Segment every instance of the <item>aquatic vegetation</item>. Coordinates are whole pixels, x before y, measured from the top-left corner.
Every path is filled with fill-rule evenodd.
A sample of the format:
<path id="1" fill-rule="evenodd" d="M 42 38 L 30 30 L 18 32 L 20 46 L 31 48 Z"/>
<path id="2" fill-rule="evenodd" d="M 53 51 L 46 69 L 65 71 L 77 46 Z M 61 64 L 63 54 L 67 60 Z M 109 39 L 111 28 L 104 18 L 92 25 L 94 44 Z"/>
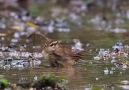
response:
<path id="1" fill-rule="evenodd" d="M 0 76 L 0 90 L 5 90 L 3 89 L 9 87 L 9 83 L 7 79 L 2 76 Z"/>
<path id="2" fill-rule="evenodd" d="M 94 87 L 90 90 L 105 90 L 101 87 Z"/>
<path id="3" fill-rule="evenodd" d="M 50 87 L 54 90 L 57 90 L 55 89 L 60 90 L 66 90 L 64 85 L 63 85 L 66 80 L 66 77 L 57 77 L 56 75 L 52 74 L 47 74 L 49 75 L 45 75 L 41 76 L 39 80 L 35 82 L 32 86 L 34 88 L 36 88 L 36 90 L 39 90 L 44 88 L 45 89 L 49 87 Z"/>
<path id="4" fill-rule="evenodd" d="M 67 90 L 65 85 L 67 84 L 67 80 L 66 77 L 62 76 L 58 77 L 54 74 L 50 74 L 50 73 L 46 75 L 44 75 L 39 77 L 39 79 L 32 82 L 30 80 L 23 78 L 22 78 L 15 84 L 14 84 L 10 82 L 8 82 L 8 80 L 2 77 L 0 77 L 0 90 L 4 90 L 8 88 L 10 90 L 10 89 L 12 90 L 16 90 L 14 89 L 19 90 L 19 89 L 17 88 L 22 87 L 20 88 L 25 89 L 27 90 L 31 88 L 31 89 L 34 88 L 32 89 L 36 90 L 34 89 L 39 90 L 43 89 L 48 90 Z"/>

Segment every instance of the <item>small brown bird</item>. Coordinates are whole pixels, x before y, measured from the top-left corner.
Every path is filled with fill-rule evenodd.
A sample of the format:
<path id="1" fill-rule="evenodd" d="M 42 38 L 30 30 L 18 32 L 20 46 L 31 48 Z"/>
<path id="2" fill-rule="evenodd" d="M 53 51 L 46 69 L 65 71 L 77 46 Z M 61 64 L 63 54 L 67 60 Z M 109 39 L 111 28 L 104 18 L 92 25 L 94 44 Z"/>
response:
<path id="1" fill-rule="evenodd" d="M 41 37 L 45 38 L 46 41 L 43 48 L 42 53 L 44 57 L 44 59 L 48 60 L 51 67 L 58 67 L 69 68 L 73 66 L 77 61 L 83 58 L 83 51 L 78 51 L 80 50 L 76 51 L 72 50 L 71 48 L 66 46 L 63 44 L 59 43 L 59 41 L 54 40 L 50 39 L 44 35 L 40 33 L 33 33 L 32 35 L 31 33 L 31 37 L 33 34 L 43 36 Z"/>

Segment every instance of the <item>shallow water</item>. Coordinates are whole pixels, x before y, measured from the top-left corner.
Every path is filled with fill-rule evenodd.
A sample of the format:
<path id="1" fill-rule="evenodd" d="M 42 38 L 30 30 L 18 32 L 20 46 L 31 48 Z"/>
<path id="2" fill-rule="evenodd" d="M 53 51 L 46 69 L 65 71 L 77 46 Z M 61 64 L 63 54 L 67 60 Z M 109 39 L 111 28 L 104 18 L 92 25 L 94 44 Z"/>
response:
<path id="1" fill-rule="evenodd" d="M 37 67 L 18 68 L 12 69 L 0 69 L 0 75 L 4 75 L 11 83 L 16 83 L 22 78 L 29 79 L 27 80 L 32 80 L 35 75 L 39 76 L 42 75 L 49 73 L 53 73 L 57 75 L 58 76 L 66 76 L 68 80 L 68 82 L 67 86 L 69 89 L 70 90 L 104 90 L 129 90 L 129 68 L 128 68 L 125 70 L 123 70 L 119 68 L 117 68 L 112 64 L 108 62 L 105 62 L 101 60 L 97 61 L 93 60 L 93 56 L 91 55 L 92 56 L 87 56 L 86 55 L 85 60 L 78 62 L 73 68 L 67 69 L 61 69 L 53 68 L 46 66 L 46 64 L 43 59 L 42 61 L 43 61 L 41 65 Z M 114 38 L 118 38 L 117 37 L 114 33 L 110 35 L 110 33 L 106 35 L 106 34 L 98 32 L 96 37 L 96 40 L 94 41 L 92 37 L 93 35 L 97 33 L 92 30 L 93 34 L 88 31 L 85 31 L 86 28 L 90 28 L 86 26 L 87 27 L 83 30 L 82 28 L 82 33 L 78 33 L 78 31 L 76 31 L 73 35 L 74 37 L 74 34 L 76 38 L 80 38 L 84 41 L 88 41 L 87 42 L 91 41 L 92 43 L 99 47 L 99 46 L 104 47 L 114 45 L 112 44 L 110 45 L 109 43 L 113 43 L 112 41 L 115 40 Z M 30 40 L 30 42 L 26 42 L 26 40 L 24 40 L 28 37 L 24 37 L 24 34 L 22 37 L 18 38 L 19 40 L 19 45 L 27 44 L 27 51 L 30 52 L 37 52 L 35 51 L 41 52 L 42 49 L 39 47 L 38 49 L 34 47 L 32 49 L 32 44 L 34 45 L 38 45 L 43 46 L 43 41 L 45 40 L 40 40 L 39 36 L 38 38 L 38 35 L 36 39 Z M 5 37 L 0 37 L 0 44 L 4 44 L 7 45 L 11 43 L 10 41 L 14 38 L 14 36 L 15 32 L 19 33 L 19 31 L 10 30 L 10 28 L 6 29 L 8 30 L 0 30 L 1 33 L 4 33 L 8 35 Z M 72 37 L 71 37 L 65 33 L 63 33 L 59 35 L 56 32 L 54 36 L 53 32 L 52 34 L 48 35 L 55 38 L 59 38 L 61 37 L 66 40 L 63 41 L 73 41 L 65 38 L 74 38 Z M 97 45 L 96 44 L 96 42 L 95 41 L 100 41 L 104 36 L 104 42 L 97 42 Z M 111 42 L 107 39 L 111 39 L 106 37 L 112 37 L 113 40 L 112 39 Z M 122 37 L 127 36 L 128 38 L 128 35 L 124 34 L 124 36 L 121 35 L 117 35 Z M 92 47 L 92 45 L 91 44 L 91 48 L 95 49 L 97 48 Z M 75 31 L 76 29 L 76 27 L 74 27 Z M 84 32 L 85 34 L 81 34 Z M 77 28 L 78 29 L 80 30 L 80 28 Z"/>
<path id="2" fill-rule="evenodd" d="M 69 89 L 70 90 L 91 90 L 91 88 L 94 88 L 96 90 L 102 90 L 102 88 L 105 90 L 129 90 L 129 77 L 128 72 L 129 74 L 129 70 L 128 68 L 125 70 L 121 70 L 117 68 L 113 65 L 107 62 L 107 63 L 100 61 L 95 61 L 90 57 L 91 58 L 86 58 L 80 62 L 77 63 L 73 68 L 69 69 L 60 69 L 48 67 L 45 62 L 42 62 L 42 64 L 40 66 L 32 68 L 32 67 L 27 68 L 23 69 L 11 69 L 7 70 L 3 69 L 0 69 L 0 74 L 5 76 L 9 81 L 9 82 L 16 83 L 17 83 L 19 79 L 24 78 L 29 79 L 27 80 L 32 80 L 35 75 L 39 76 L 42 75 L 50 73 L 53 73 L 57 75 L 58 76 L 66 76 L 68 80 L 68 82 L 67 86 Z"/>
<path id="3" fill-rule="evenodd" d="M 50 73 L 53 73 L 57 75 L 58 76 L 66 76 L 68 80 L 68 82 L 67 86 L 69 89 L 70 90 L 91 90 L 92 87 L 92 90 L 129 90 L 129 69 L 123 70 L 119 68 L 117 68 L 112 64 L 110 62 L 106 62 L 102 60 L 98 60 L 98 61 L 93 60 L 94 55 L 86 55 L 84 60 L 81 61 L 76 64 L 73 68 L 67 69 L 62 69 L 52 68 L 46 65 L 46 61 L 45 63 L 43 59 L 41 59 L 42 63 L 40 66 L 36 67 L 30 67 L 22 69 L 18 68 L 20 69 L 0 69 L 0 75 L 4 75 L 9 81 L 9 82 L 13 83 L 17 83 L 21 78 L 25 78 L 29 80 L 32 80 L 35 75 L 39 76 L 42 75 Z M 32 45 L 29 44 L 27 48 L 27 51 L 30 52 L 41 52 L 42 49 L 40 48 L 32 48 Z"/>

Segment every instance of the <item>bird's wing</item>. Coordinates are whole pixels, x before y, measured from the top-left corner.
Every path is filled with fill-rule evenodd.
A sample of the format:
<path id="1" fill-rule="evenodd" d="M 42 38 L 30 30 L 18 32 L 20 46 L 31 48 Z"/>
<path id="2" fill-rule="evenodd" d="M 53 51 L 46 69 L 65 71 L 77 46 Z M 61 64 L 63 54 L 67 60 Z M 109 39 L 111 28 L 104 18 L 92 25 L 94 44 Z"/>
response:
<path id="1" fill-rule="evenodd" d="M 53 52 L 54 54 L 59 56 L 62 57 L 69 57 L 76 61 L 82 58 L 83 58 L 83 54 L 82 51 L 74 51 L 70 48 L 64 47 L 62 47 L 58 49 Z"/>

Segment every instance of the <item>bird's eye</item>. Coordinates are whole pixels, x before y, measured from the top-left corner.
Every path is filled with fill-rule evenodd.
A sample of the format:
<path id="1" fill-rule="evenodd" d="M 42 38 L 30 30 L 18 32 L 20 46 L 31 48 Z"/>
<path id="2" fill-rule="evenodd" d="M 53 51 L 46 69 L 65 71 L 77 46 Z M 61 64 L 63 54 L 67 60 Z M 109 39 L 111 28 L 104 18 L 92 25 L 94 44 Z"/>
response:
<path id="1" fill-rule="evenodd" d="M 50 44 L 49 46 L 54 46 L 54 44 Z"/>
<path id="2" fill-rule="evenodd" d="M 57 41 L 53 41 L 50 45 L 49 43 L 49 46 L 55 46 L 57 43 Z"/>

